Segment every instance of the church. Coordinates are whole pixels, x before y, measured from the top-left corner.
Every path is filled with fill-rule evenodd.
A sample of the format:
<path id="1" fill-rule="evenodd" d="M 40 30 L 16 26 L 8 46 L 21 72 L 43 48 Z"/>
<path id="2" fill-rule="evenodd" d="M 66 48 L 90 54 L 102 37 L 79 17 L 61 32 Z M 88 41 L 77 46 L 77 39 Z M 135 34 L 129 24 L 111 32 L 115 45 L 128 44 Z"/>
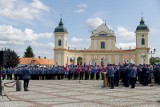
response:
<path id="1" fill-rule="evenodd" d="M 81 59 L 82 63 L 91 64 L 101 65 L 102 61 L 104 64 L 105 65 L 110 64 L 114 64 L 118 65 L 119 64 L 130 63 L 138 65 L 141 64 L 149 64 L 149 29 L 144 20 L 142 16 L 140 23 L 137 27 L 135 32 L 136 40 L 136 45 L 135 49 L 122 50 L 121 48 L 117 48 L 116 45 L 116 36 L 112 30 L 104 23 L 103 23 L 99 26 L 92 32 L 90 37 L 91 39 L 91 44 L 88 48 L 88 49 L 81 50 L 75 49 L 69 49 L 69 47 L 67 45 L 67 38 L 68 34 L 67 30 L 64 25 L 61 18 L 58 27 L 55 28 L 54 33 L 55 39 L 54 44 L 55 42 L 54 55 L 54 61 L 56 65 L 64 66 L 67 64 L 71 64 L 71 59 L 73 59 L 74 64 L 79 64 L 78 59 Z"/>

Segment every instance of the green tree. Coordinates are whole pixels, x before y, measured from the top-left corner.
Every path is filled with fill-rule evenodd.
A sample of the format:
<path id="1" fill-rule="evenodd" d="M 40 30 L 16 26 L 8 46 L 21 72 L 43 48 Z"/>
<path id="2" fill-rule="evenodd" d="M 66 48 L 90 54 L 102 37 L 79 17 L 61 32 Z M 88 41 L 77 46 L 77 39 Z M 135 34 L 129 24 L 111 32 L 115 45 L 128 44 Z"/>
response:
<path id="1" fill-rule="evenodd" d="M 160 62 L 160 58 L 156 57 L 152 57 L 151 59 L 150 57 L 150 64 L 154 64 L 158 62 Z"/>
<path id="2" fill-rule="evenodd" d="M 83 65 L 82 64 L 82 57 L 78 57 L 77 60 L 77 64 Z"/>
<path id="3" fill-rule="evenodd" d="M 29 45 L 24 53 L 24 57 L 29 57 L 30 58 L 35 57 L 34 53 L 33 52 L 32 47 Z"/>
<path id="4" fill-rule="evenodd" d="M 4 57 L 3 60 L 4 58 L 3 66 L 6 67 L 14 67 L 18 66 L 19 62 L 19 55 L 18 57 L 17 53 L 14 53 L 16 52 L 9 49 L 6 49 L 2 52 L 4 53 Z"/>

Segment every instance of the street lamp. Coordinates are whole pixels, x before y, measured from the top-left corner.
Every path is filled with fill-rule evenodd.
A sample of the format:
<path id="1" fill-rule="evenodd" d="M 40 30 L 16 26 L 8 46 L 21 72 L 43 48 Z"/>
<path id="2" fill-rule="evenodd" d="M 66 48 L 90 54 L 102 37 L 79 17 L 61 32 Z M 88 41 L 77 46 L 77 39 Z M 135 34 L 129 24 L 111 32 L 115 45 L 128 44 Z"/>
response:
<path id="1" fill-rule="evenodd" d="M 152 64 L 152 62 L 153 58 L 152 58 L 156 51 L 155 47 L 154 49 L 150 50 L 149 54 L 151 55 L 151 60 L 150 60 Z"/>
<path id="2" fill-rule="evenodd" d="M 141 55 L 141 57 L 143 60 L 143 64 L 144 64 L 146 57 L 146 55 Z"/>
<path id="3" fill-rule="evenodd" d="M 92 60 L 93 65 L 94 65 L 95 67 L 96 63 L 97 58 L 95 56 Z"/>

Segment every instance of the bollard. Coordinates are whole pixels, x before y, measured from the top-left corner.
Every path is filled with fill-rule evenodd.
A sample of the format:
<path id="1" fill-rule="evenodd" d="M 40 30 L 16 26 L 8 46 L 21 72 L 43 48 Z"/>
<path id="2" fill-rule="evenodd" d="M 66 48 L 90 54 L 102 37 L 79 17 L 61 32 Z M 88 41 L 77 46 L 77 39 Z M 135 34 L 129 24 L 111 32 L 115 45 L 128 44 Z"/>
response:
<path id="1" fill-rule="evenodd" d="M 2 84 L 2 80 L 0 80 L 0 94 L 2 97 L 2 91 L 3 89 Z"/>
<path id="2" fill-rule="evenodd" d="M 16 83 L 16 91 L 21 91 L 21 81 L 17 80 Z"/>

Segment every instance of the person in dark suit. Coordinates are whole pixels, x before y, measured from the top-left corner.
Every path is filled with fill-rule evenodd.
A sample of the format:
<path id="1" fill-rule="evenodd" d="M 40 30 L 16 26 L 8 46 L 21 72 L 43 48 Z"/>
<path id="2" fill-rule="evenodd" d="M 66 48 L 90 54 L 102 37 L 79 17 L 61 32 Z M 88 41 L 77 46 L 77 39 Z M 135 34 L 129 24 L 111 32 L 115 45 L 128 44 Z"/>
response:
<path id="1" fill-rule="evenodd" d="M 24 86 L 24 91 L 28 91 L 28 88 L 30 76 L 30 72 L 28 67 L 26 65 L 23 69 L 22 75 L 24 83 L 23 88 Z"/>
<path id="2" fill-rule="evenodd" d="M 109 68 L 107 72 L 106 73 L 108 74 L 110 86 L 110 89 L 114 89 L 114 77 L 115 71 L 113 67 L 114 66 L 109 66 Z"/>
<path id="3" fill-rule="evenodd" d="M 134 65 L 130 67 L 129 72 L 130 70 L 129 75 L 129 82 L 131 86 L 131 88 L 135 88 L 136 81 L 137 75 L 137 67 L 135 67 Z"/>

